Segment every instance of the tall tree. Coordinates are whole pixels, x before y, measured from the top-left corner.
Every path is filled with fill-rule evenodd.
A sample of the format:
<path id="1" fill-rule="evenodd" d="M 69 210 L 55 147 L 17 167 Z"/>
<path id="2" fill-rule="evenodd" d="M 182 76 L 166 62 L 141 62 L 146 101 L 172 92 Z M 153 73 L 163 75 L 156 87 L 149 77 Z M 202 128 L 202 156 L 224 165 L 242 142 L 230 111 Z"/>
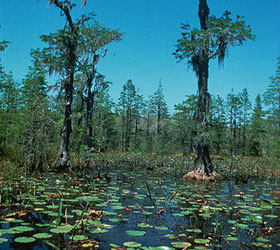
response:
<path id="1" fill-rule="evenodd" d="M 49 141 L 54 133 L 54 129 L 55 127 L 50 116 L 49 103 L 47 95 L 47 84 L 45 78 L 45 74 L 39 60 L 33 57 L 33 66 L 29 68 L 29 72 L 23 80 L 20 90 L 20 108 L 19 113 L 20 137 L 21 151 L 24 159 L 23 163 L 34 171 L 49 163 L 48 161 L 50 153 Z"/>
<path id="2" fill-rule="evenodd" d="M 240 95 L 236 94 L 235 94 L 232 89 L 231 93 L 228 94 L 227 99 L 228 119 L 230 132 L 229 135 L 229 139 L 231 142 L 229 146 L 230 146 L 230 155 L 232 159 L 236 156 L 237 152 L 237 147 L 238 131 L 240 127 L 239 125 L 239 121 L 241 110 L 241 104 Z"/>
<path id="3" fill-rule="evenodd" d="M 208 90 L 209 60 L 218 58 L 219 64 L 223 63 L 225 57 L 230 46 L 236 46 L 241 45 L 248 39 L 254 39 L 254 35 L 252 35 L 250 26 L 246 26 L 242 17 L 238 16 L 235 22 L 230 16 L 231 14 L 228 10 L 219 19 L 214 16 L 209 17 L 210 11 L 206 0 L 199 0 L 199 9 L 198 14 L 200 22 L 200 29 L 191 29 L 189 24 L 182 24 L 182 38 L 179 39 L 176 48 L 175 57 L 180 61 L 187 58 L 188 65 L 191 65 L 198 78 L 198 89 L 199 93 L 198 100 L 198 107 L 197 120 L 198 124 L 197 129 L 198 133 L 197 154 L 194 170 L 187 175 L 185 175 L 186 178 L 195 176 L 201 176 L 198 178 L 202 178 L 213 175 L 214 171 L 209 153 L 209 145 L 206 137 L 207 119 L 210 97 Z"/>
<path id="4" fill-rule="evenodd" d="M 275 76 L 271 77 L 270 79 L 270 83 L 268 87 L 268 88 L 264 94 L 264 101 L 267 106 L 269 109 L 268 119 L 271 126 L 270 126 L 272 131 L 271 135 L 273 135 L 272 142 L 271 155 L 275 156 L 280 157 L 280 55 L 277 59 L 277 67 L 276 71 Z"/>
<path id="5" fill-rule="evenodd" d="M 219 96 L 214 96 L 211 98 L 210 115 L 210 126 L 209 131 L 211 136 L 211 140 L 215 154 L 219 155 L 224 153 L 226 148 L 225 143 L 226 145 L 226 134 L 227 130 L 226 121 L 226 105 L 224 100 L 218 95 Z"/>
<path id="6" fill-rule="evenodd" d="M 195 127 L 194 123 L 196 110 L 197 99 L 197 95 L 189 95 L 191 96 L 186 96 L 186 99 L 181 103 L 177 105 L 175 105 L 175 110 L 177 112 L 173 115 L 173 119 L 178 130 L 176 138 L 176 144 L 178 144 L 179 142 L 180 149 L 184 154 L 188 155 L 194 152 L 194 143 L 193 139 L 195 136 Z"/>
<path id="7" fill-rule="evenodd" d="M 100 77 L 97 81 L 94 81 L 97 71 L 96 67 L 100 59 L 106 56 L 108 50 L 106 46 L 111 43 L 120 41 L 122 37 L 122 33 L 117 30 L 113 30 L 105 27 L 101 25 L 96 21 L 93 23 L 84 25 L 81 29 L 81 36 L 79 42 L 79 68 L 85 77 L 85 82 L 84 86 L 86 93 L 85 99 L 86 103 L 86 115 L 87 137 L 87 145 L 89 148 L 92 147 L 92 137 L 93 133 L 92 128 L 93 107 L 94 103 L 94 96 L 101 91 L 105 90 L 108 86 L 107 82 L 103 81 Z"/>
<path id="8" fill-rule="evenodd" d="M 162 140 L 163 137 L 162 136 L 164 130 L 163 129 L 166 123 L 165 124 L 167 117 L 168 119 L 168 110 L 167 105 L 164 98 L 162 83 L 160 81 L 158 87 L 158 88 L 151 98 L 151 102 L 153 107 L 153 111 L 156 118 L 156 144 L 155 144 L 157 153 L 158 152 L 160 152 L 162 147 L 165 144 Z"/>
<path id="9" fill-rule="evenodd" d="M 61 89 L 64 93 L 64 121 L 60 136 L 60 144 L 56 161 L 54 165 L 57 169 L 62 170 L 67 168 L 70 166 L 69 145 L 72 128 L 71 118 L 73 97 L 73 90 L 74 76 L 77 69 L 77 52 L 79 43 L 78 42 L 80 35 L 80 27 L 82 26 L 88 21 L 92 19 L 92 13 L 87 16 L 82 15 L 80 19 L 74 21 L 71 14 L 71 11 L 76 5 L 69 1 L 49 0 L 49 5 L 53 5 L 57 7 L 66 18 L 66 23 L 63 29 L 49 35 L 45 35 L 41 36 L 41 40 L 49 44 L 48 48 L 43 49 L 41 55 L 51 74 L 54 71 L 58 73 L 61 77 Z M 83 5 L 85 5 L 86 1 L 83 1 Z M 37 50 L 35 53 L 39 53 Z"/>
<path id="10" fill-rule="evenodd" d="M 247 89 L 243 89 L 240 95 L 241 107 L 241 116 L 240 121 L 241 125 L 240 130 L 240 146 L 242 155 L 248 155 L 249 150 L 248 143 L 248 137 L 249 137 L 248 133 L 250 120 L 251 112 L 251 103 L 249 99 L 249 95 Z"/>
<path id="11" fill-rule="evenodd" d="M 265 135 L 265 121 L 264 119 L 265 113 L 262 108 L 262 104 L 261 95 L 257 95 L 255 102 L 255 105 L 253 109 L 253 112 L 251 120 L 251 126 L 250 133 L 251 131 L 250 146 L 250 154 L 256 156 L 262 156 L 263 154 L 263 146 L 262 148 L 264 133 Z"/>
<path id="12" fill-rule="evenodd" d="M 132 129 L 135 112 L 135 105 L 136 89 L 131 79 L 130 79 L 123 85 L 123 89 L 120 95 L 119 100 L 119 108 L 121 116 L 122 124 L 121 132 L 122 150 L 127 152 L 129 148 L 131 143 Z"/>

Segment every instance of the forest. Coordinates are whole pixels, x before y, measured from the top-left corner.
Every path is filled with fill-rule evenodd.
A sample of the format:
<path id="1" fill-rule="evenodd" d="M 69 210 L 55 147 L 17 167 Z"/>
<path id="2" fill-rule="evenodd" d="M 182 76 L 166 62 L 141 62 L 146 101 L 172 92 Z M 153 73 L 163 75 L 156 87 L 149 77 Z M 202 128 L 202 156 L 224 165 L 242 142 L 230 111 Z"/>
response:
<path id="1" fill-rule="evenodd" d="M 74 8 L 87 8 L 87 1 L 49 0 L 48 5 L 59 9 L 66 25 L 55 32 L 40 37 L 44 47 L 31 50 L 30 56 L 32 63 L 22 80 L 15 80 L 12 74 L 0 63 L 0 249 L 140 249 L 144 250 L 195 249 L 280 249 L 280 239 L 280 57 L 275 56 L 275 74 L 269 78 L 266 91 L 257 95 L 252 103 L 250 94 L 246 88 L 239 91 L 233 89 L 225 98 L 208 92 L 209 66 L 210 61 L 216 61 L 221 65 L 230 49 L 255 40 L 254 32 L 241 16 L 232 17 L 230 11 L 225 11 L 221 17 L 210 16 L 207 0 L 197 0 L 200 28 L 193 28 L 188 23 L 181 26 L 182 33 L 174 47 L 174 60 L 187 64 L 186 70 L 192 70 L 197 78 L 197 92 L 189 95 L 173 107 L 169 107 L 165 98 L 165 89 L 161 81 L 155 84 L 155 91 L 149 96 L 141 95 L 141 86 L 134 85 L 133 76 L 125 82 L 117 100 L 112 99 L 109 91 L 112 84 L 98 69 L 99 61 L 105 60 L 111 44 L 119 42 L 126 37 L 121 31 L 101 25 L 93 13 L 74 19 L 72 13 Z M 0 38 L 0 53 L 13 44 Z M 55 84 L 50 85 L 48 81 L 50 75 L 57 77 Z"/>

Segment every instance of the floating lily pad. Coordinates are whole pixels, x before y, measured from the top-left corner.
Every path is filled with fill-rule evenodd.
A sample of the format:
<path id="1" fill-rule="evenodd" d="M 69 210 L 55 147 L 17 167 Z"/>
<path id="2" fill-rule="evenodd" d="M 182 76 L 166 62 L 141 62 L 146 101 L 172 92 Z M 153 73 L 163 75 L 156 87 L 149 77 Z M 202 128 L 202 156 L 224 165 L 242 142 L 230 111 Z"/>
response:
<path id="1" fill-rule="evenodd" d="M 52 236 L 52 234 L 46 233 L 36 233 L 38 234 L 34 234 L 33 237 L 38 239 L 42 239 L 51 238 Z"/>
<path id="2" fill-rule="evenodd" d="M 158 230 L 168 230 L 168 227 L 164 226 L 163 226 L 154 227 Z"/>
<path id="3" fill-rule="evenodd" d="M 130 236 L 143 236 L 147 233 L 144 231 L 131 230 L 128 230 L 127 232 L 126 230 L 126 234 Z"/>
<path id="4" fill-rule="evenodd" d="M 146 223 L 138 223 L 137 226 L 143 228 L 152 228 L 153 226 Z"/>
<path id="5" fill-rule="evenodd" d="M 163 237 L 165 237 L 169 239 L 175 239 L 176 237 L 172 234 L 167 234 Z"/>
<path id="6" fill-rule="evenodd" d="M 81 241 L 86 240 L 89 238 L 87 236 L 83 235 L 73 235 L 75 236 L 70 236 L 69 239 L 75 241 Z"/>
<path id="7" fill-rule="evenodd" d="M 272 205 L 270 201 L 266 200 L 262 200 L 260 203 L 260 208 L 265 210 L 272 209 Z"/>
<path id="8" fill-rule="evenodd" d="M 15 226 L 17 227 L 13 227 L 9 229 L 9 233 L 14 234 L 20 233 L 33 231 L 35 229 L 29 226 Z"/>
<path id="9" fill-rule="evenodd" d="M 206 244 L 210 242 L 210 240 L 208 239 L 194 239 L 194 242 L 200 244 Z"/>
<path id="10" fill-rule="evenodd" d="M 171 242 L 172 246 L 174 246 L 176 248 L 187 248 L 191 246 L 192 244 L 188 242 Z"/>
<path id="11" fill-rule="evenodd" d="M 115 223 L 119 223 L 121 220 L 122 219 L 116 218 L 110 218 L 109 221 Z"/>
<path id="12" fill-rule="evenodd" d="M 109 231 L 106 229 L 96 228 L 98 229 L 88 231 L 93 234 L 106 233 Z"/>
<path id="13" fill-rule="evenodd" d="M 137 248 L 135 247 L 140 247 L 143 245 L 141 243 L 133 242 L 126 242 L 122 244 L 127 247 Z"/>
<path id="14" fill-rule="evenodd" d="M 230 236 L 226 237 L 225 236 L 225 240 L 231 241 L 235 241 L 239 240 L 238 237 Z"/>
<path id="15" fill-rule="evenodd" d="M 4 238 L 0 238 L 0 244 L 7 242 L 8 242 L 8 239 Z"/>
<path id="16" fill-rule="evenodd" d="M 62 233 L 65 234 L 71 232 L 71 231 L 73 228 L 72 226 L 68 225 L 67 226 L 63 226 L 55 228 L 52 228 L 50 231 L 50 232 L 58 234 Z"/>
<path id="17" fill-rule="evenodd" d="M 14 241 L 18 243 L 31 243 L 36 241 L 36 239 L 32 237 L 17 237 L 19 238 L 15 238 Z"/>

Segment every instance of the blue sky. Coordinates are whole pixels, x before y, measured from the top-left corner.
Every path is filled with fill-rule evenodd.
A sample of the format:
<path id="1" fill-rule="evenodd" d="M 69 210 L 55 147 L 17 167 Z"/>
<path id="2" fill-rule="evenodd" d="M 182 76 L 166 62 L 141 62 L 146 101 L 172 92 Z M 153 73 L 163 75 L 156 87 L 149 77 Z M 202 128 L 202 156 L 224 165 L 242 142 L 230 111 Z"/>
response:
<path id="1" fill-rule="evenodd" d="M 113 82 L 110 93 L 116 102 L 123 85 L 128 79 L 132 79 L 141 94 L 147 97 L 155 92 L 161 79 L 166 100 L 170 108 L 182 101 L 186 95 L 195 94 L 197 90 L 197 80 L 191 70 L 187 70 L 185 62 L 177 63 L 172 53 L 175 49 L 174 45 L 180 36 L 180 24 L 185 21 L 198 28 L 199 22 L 197 14 L 198 8 L 198 0 L 96 0 L 88 0 L 88 4 L 82 10 L 79 6 L 74 14 L 77 16 L 82 13 L 95 12 L 98 21 L 108 27 L 115 28 L 125 33 L 122 41 L 109 47 L 109 53 L 98 65 L 98 71 L 106 76 L 106 79 Z M 230 48 L 228 56 L 225 60 L 224 67 L 219 69 L 215 60 L 210 64 L 209 89 L 211 94 L 218 94 L 224 97 L 233 89 L 237 92 L 247 88 L 253 103 L 257 94 L 265 91 L 269 83 L 269 77 L 275 75 L 276 65 L 276 59 L 280 54 L 280 20 L 279 16 L 280 0 L 208 0 L 211 15 L 220 16 L 227 9 L 231 11 L 234 17 L 238 14 L 245 16 L 246 23 L 251 25 L 257 41 L 249 41 L 241 47 Z M 15 79 L 19 80 L 25 75 L 30 64 L 29 50 L 44 46 L 40 41 L 39 36 L 43 34 L 48 34 L 55 31 L 63 26 L 65 22 L 64 18 L 60 16 L 60 12 L 53 6 L 47 8 L 47 0 L 11 0 L 1 1 L 0 12 L 0 40 L 4 39 L 11 42 L 8 48 L 0 54 L 2 64 L 7 70 L 13 72 Z M 83 1 L 77 0 L 78 5 Z"/>

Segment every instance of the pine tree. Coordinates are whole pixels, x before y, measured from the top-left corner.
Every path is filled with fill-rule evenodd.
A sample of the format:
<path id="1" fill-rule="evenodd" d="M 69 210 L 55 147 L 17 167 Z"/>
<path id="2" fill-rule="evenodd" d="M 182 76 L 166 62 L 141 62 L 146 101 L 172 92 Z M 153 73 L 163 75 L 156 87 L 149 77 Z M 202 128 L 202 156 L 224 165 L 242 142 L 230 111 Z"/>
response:
<path id="1" fill-rule="evenodd" d="M 264 116 L 265 118 L 265 113 L 262 108 L 262 103 L 261 96 L 262 95 L 258 94 L 255 100 L 255 105 L 253 109 L 253 112 L 251 120 L 251 126 L 250 133 L 251 131 L 250 146 L 250 151 L 251 155 L 258 156 L 262 156 L 263 154 L 263 147 L 265 131 L 265 123 Z"/>

